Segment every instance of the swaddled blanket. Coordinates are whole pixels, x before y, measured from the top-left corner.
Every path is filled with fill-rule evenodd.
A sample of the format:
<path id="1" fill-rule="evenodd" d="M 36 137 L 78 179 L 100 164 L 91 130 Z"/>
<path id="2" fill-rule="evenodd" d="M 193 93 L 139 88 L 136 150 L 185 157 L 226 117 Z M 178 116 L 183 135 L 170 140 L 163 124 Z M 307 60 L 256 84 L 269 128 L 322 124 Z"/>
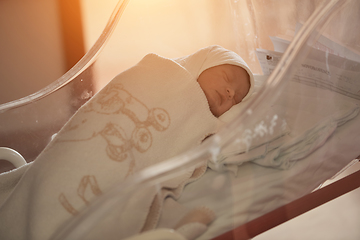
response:
<path id="1" fill-rule="evenodd" d="M 195 78 L 184 68 L 172 60 L 150 53 L 139 63 L 116 77 L 76 113 L 29 168 L 0 209 L 0 232 L 3 239 L 48 239 L 57 228 L 78 213 L 96 196 L 107 190 L 114 184 L 124 180 L 130 175 L 139 170 L 167 159 L 199 144 L 207 135 L 217 132 L 222 123 L 211 114 L 206 98 Z M 169 195 L 164 192 L 157 198 L 160 204 L 150 214 L 150 208 L 158 192 L 155 188 L 148 191 L 146 197 L 139 199 L 133 209 L 126 209 L 121 218 L 134 220 L 118 224 L 121 234 L 118 238 L 129 236 L 142 230 L 155 227 L 162 199 Z M 202 168 L 193 170 L 163 185 L 170 192 L 180 192 L 184 184 L 200 176 L 206 169 L 206 162 Z"/>

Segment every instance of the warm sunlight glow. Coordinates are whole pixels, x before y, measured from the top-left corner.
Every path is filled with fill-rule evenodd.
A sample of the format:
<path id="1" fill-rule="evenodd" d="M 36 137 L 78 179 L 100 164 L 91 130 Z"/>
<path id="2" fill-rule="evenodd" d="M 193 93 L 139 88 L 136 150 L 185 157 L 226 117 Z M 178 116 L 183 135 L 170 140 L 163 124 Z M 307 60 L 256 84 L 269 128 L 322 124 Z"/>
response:
<path id="1" fill-rule="evenodd" d="M 138 62 L 144 55 L 150 52 L 154 52 L 167 57 L 178 57 L 189 54 L 200 48 L 213 44 L 223 44 L 229 46 L 229 41 L 233 40 L 231 20 L 230 16 L 226 14 L 229 10 L 228 5 L 223 2 L 203 0 L 199 1 L 194 1 L 142 0 L 132 0 L 128 5 L 107 47 L 97 65 L 101 64 L 101 79 L 108 83 L 110 77 L 117 74 Z M 85 44 L 88 51 L 100 35 L 117 3 L 117 0 L 108 0 L 104 1 L 94 0 L 82 0 L 84 26 Z M 102 60 L 106 58 L 106 63 Z"/>
<path id="2" fill-rule="evenodd" d="M 101 59 L 95 63 L 96 72 L 98 76 L 95 82 L 101 87 L 112 79 L 115 75 L 137 63 L 145 55 L 151 52 L 170 58 L 183 56 L 194 52 L 200 48 L 215 44 L 221 45 L 238 53 L 248 64 L 254 73 L 262 73 L 255 52 L 256 48 L 272 49 L 272 44 L 269 36 L 274 35 L 291 40 L 295 32 L 288 31 L 297 23 L 293 21 L 289 21 L 289 17 L 296 8 L 293 1 L 281 2 L 272 2 L 278 5 L 281 16 L 276 15 L 273 19 L 268 14 L 265 22 L 262 13 L 267 11 L 264 6 L 254 3 L 256 10 L 248 8 L 247 1 L 229 1 L 207 0 L 190 1 L 176 0 L 134 0 L 130 1 L 111 38 L 101 55 Z M 85 44 L 88 51 L 100 35 L 118 1 L 114 0 L 82 0 Z M 276 19 L 283 19 L 280 24 Z"/>

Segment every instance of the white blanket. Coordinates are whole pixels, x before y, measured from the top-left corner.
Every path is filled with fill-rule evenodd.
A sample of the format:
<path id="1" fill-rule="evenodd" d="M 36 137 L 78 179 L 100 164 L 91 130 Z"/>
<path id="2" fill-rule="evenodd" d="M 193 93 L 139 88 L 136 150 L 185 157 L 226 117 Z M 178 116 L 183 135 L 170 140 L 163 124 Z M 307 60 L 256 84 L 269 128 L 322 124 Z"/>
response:
<path id="1" fill-rule="evenodd" d="M 172 60 L 149 54 L 138 64 L 114 78 L 110 83 L 78 111 L 28 169 L 12 191 L 3 202 L 0 208 L 0 231 L 2 239 L 48 239 L 54 231 L 88 205 L 96 196 L 100 195 L 115 184 L 124 180 L 133 173 L 174 156 L 199 144 L 207 135 L 217 132 L 223 123 L 213 116 L 209 109 L 206 98 L 195 78 L 184 68 Z M 136 194 L 137 198 L 129 201 L 119 221 L 117 239 L 129 236 L 141 231 L 154 228 L 157 224 L 163 200 L 167 195 L 179 196 L 185 184 L 201 176 L 206 169 L 206 162 L 202 167 L 189 171 L 181 176 L 163 183 L 159 189 L 152 188 Z"/>

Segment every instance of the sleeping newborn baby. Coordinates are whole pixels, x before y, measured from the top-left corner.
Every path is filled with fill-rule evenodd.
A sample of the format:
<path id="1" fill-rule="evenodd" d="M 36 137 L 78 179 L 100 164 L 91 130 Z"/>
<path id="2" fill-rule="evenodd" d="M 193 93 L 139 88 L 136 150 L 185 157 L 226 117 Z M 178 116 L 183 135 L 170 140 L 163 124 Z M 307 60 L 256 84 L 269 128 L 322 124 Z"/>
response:
<path id="1" fill-rule="evenodd" d="M 0 197 L 0 231 L 4 239 L 49 239 L 54 231 L 74 218 L 95 199 L 130 177 L 140 176 L 134 174 L 149 166 L 156 164 L 179 155 L 190 149 L 200 145 L 204 138 L 219 131 L 224 124 L 221 117 L 231 110 L 232 106 L 240 104 L 248 99 L 252 92 L 254 82 L 252 73 L 244 61 L 235 53 L 218 46 L 212 46 L 202 49 L 191 55 L 176 59 L 165 58 L 155 54 L 148 54 L 139 63 L 118 75 L 90 100 L 80 108 L 33 163 L 29 165 L 19 181 L 7 185 L 15 187 Z M 126 202 L 117 203 L 118 209 L 122 209 L 118 216 L 115 211 L 108 214 L 109 219 L 98 223 L 91 228 L 94 238 L 103 236 L 106 227 L 116 231 L 116 239 L 124 238 L 139 232 L 155 228 L 158 223 L 164 199 L 168 197 L 178 198 L 186 184 L 202 176 L 207 168 L 207 162 L 203 161 L 201 166 L 197 163 L 182 170 L 181 174 L 158 183 L 155 187 L 151 186 L 138 192 L 134 191 Z M 175 158 L 183 162 L 186 158 Z"/>
<path id="2" fill-rule="evenodd" d="M 207 99 L 210 109 L 210 110 L 215 117 L 219 117 L 226 112 L 233 106 L 248 99 L 252 94 L 254 87 L 254 78 L 252 73 L 248 66 L 242 58 L 235 53 L 218 46 L 210 46 L 210 47 L 202 49 L 192 55 L 175 60 L 182 65 L 195 76 Z M 202 65 L 196 69 L 196 65 Z"/>

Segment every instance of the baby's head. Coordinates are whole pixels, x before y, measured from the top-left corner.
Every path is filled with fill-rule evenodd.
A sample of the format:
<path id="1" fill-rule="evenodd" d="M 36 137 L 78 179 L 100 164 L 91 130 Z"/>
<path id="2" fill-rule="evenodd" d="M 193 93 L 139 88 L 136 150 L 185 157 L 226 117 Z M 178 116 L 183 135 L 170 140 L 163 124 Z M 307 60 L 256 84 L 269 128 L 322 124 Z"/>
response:
<path id="1" fill-rule="evenodd" d="M 212 67 L 205 70 L 200 74 L 197 80 L 200 86 L 204 92 L 208 102 L 211 111 L 215 117 L 219 117 L 233 106 L 241 102 L 248 94 L 250 90 L 251 85 L 250 80 L 250 76 L 246 70 L 240 66 L 228 64 L 223 64 L 216 66 Z"/>
<path id="2" fill-rule="evenodd" d="M 210 109 L 214 116 L 219 117 L 226 112 L 233 106 L 248 99 L 252 93 L 254 88 L 254 77 L 250 69 L 242 58 L 235 53 L 219 46 L 211 46 L 197 52 L 194 56 L 198 55 L 196 58 L 199 65 L 202 60 L 201 66 L 196 74 L 197 80 L 207 99 Z"/>

